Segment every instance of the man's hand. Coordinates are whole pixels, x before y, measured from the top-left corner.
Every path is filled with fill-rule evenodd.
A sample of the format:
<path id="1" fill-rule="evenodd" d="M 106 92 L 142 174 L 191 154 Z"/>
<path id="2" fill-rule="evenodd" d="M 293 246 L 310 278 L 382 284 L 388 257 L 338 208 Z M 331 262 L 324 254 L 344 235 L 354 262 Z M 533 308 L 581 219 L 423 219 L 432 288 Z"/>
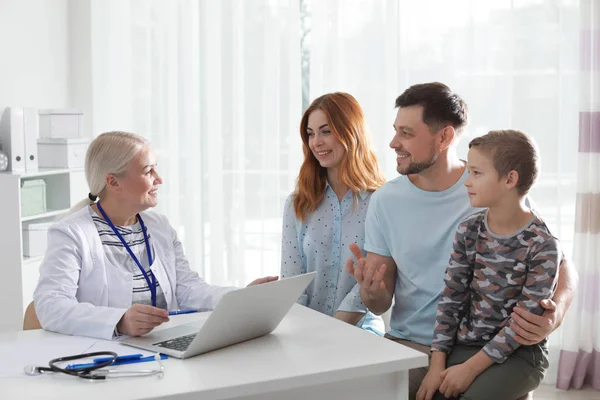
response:
<path id="1" fill-rule="evenodd" d="M 537 315 L 529 312 L 519 307 L 515 307 L 511 316 L 514 321 L 510 325 L 517 335 L 514 340 L 523 345 L 533 345 L 538 343 L 545 339 L 549 334 L 557 328 L 562 320 L 562 316 L 557 309 L 556 303 L 552 299 L 541 300 L 540 304 L 545 310 L 542 315 Z"/>
<path id="2" fill-rule="evenodd" d="M 346 270 L 349 274 L 353 275 L 357 282 L 360 286 L 362 291 L 366 293 L 370 299 L 375 300 L 388 295 L 388 291 L 384 281 L 384 277 L 387 266 L 384 264 L 378 267 L 375 265 L 367 265 L 366 261 L 359 247 L 355 243 L 351 243 L 350 248 L 357 261 L 356 265 L 350 257 L 346 263 Z"/>
<path id="3" fill-rule="evenodd" d="M 438 391 L 448 398 L 452 398 L 457 397 L 463 393 L 465 393 L 477 376 L 477 373 L 465 363 L 453 366 L 443 371 L 441 375 L 442 382 Z"/>
<path id="4" fill-rule="evenodd" d="M 140 336 L 149 332 L 163 323 L 169 321 L 167 310 L 162 309 L 148 305 L 138 304 L 134 304 L 129 308 L 121 318 L 116 327 L 118 332 L 121 334 L 131 336 Z"/>
<path id="5" fill-rule="evenodd" d="M 271 282 L 278 280 L 280 278 L 277 276 L 266 276 L 268 277 L 259 278 L 253 281 L 246 286 L 248 287 L 260 284 Z"/>
<path id="6" fill-rule="evenodd" d="M 417 392 L 416 396 L 416 400 L 431 400 L 440 387 L 442 382 L 441 374 L 444 370 L 430 367 Z"/>

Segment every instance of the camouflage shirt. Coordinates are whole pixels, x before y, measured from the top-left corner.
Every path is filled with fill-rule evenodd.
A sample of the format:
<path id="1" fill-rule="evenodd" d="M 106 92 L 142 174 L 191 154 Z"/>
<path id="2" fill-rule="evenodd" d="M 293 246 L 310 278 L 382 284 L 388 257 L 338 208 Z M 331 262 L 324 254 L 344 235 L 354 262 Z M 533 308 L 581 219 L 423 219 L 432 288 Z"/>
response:
<path id="1" fill-rule="evenodd" d="M 535 214 L 525 228 L 509 236 L 499 236 L 489 230 L 487 222 L 487 211 L 481 211 L 470 216 L 461 222 L 454 238 L 454 248 L 444 280 L 445 285 L 438 306 L 431 350 L 449 353 L 455 342 L 467 345 L 481 345 L 485 353 L 496 363 L 502 363 L 520 345 L 514 339 L 515 333 L 510 326 L 512 309 L 517 306 L 539 315 L 544 311 L 538 302 L 552 297 L 558 277 L 558 270 L 562 257 L 558 241 L 551 233 L 541 218 Z"/>

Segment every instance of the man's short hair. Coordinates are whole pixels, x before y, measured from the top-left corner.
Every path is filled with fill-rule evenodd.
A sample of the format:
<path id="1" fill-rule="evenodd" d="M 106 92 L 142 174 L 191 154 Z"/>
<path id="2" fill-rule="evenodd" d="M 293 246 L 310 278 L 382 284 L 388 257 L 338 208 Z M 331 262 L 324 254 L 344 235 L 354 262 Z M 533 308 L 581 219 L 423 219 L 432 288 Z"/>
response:
<path id="1" fill-rule="evenodd" d="M 517 130 L 494 130 L 485 135 L 473 139 L 469 144 L 469 148 L 475 147 L 491 156 L 493 164 L 500 177 L 506 176 L 510 171 L 514 170 L 518 172 L 518 181 L 516 188 L 521 195 L 527 194 L 537 178 L 539 170 L 539 159 L 536 144 L 529 136 L 522 132 Z"/>
<path id="2" fill-rule="evenodd" d="M 459 134 L 468 122 L 468 108 L 466 103 L 459 95 L 455 93 L 445 84 L 438 82 L 432 82 L 430 83 L 417 84 L 408 88 L 396 99 L 395 104 L 396 108 L 406 107 L 419 105 L 423 107 L 423 120 L 433 132 L 447 125 L 452 126 Z"/>

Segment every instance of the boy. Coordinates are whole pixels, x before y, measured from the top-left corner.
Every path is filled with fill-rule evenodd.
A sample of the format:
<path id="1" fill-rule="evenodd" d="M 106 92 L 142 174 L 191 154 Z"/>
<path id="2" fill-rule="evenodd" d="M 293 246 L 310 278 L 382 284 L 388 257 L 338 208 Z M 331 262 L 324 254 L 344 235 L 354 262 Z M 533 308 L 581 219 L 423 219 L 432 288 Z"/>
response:
<path id="1" fill-rule="evenodd" d="M 444 281 L 445 285 L 439 302 L 431 350 L 432 356 L 429 370 L 417 394 L 417 399 L 446 399 L 457 398 L 473 400 L 511 400 L 521 397 L 537 387 L 543 378 L 548 362 L 545 342 L 530 346 L 521 346 L 514 339 L 511 314 L 515 306 L 524 308 L 536 314 L 542 314 L 541 300 L 551 298 L 558 278 L 558 267 L 562 259 L 558 240 L 552 236 L 542 219 L 526 206 L 525 199 L 538 174 L 538 158 L 534 142 L 522 132 L 509 130 L 491 132 L 470 142 L 467 167 L 470 175 L 465 182 L 472 207 L 486 208 L 464 219 L 456 232 L 454 247 Z"/>

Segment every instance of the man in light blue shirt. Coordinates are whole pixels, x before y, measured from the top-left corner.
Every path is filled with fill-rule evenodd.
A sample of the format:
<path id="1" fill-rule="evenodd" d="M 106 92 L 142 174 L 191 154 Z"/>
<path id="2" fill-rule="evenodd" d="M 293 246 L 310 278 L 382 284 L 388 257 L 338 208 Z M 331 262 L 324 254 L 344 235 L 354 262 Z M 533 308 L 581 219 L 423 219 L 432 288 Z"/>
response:
<path id="1" fill-rule="evenodd" d="M 450 255 L 454 236 L 459 221 L 473 212 L 463 183 L 467 176 L 466 169 L 459 179 L 444 191 L 425 191 L 416 186 L 405 176 L 401 176 L 391 181 L 375 192 L 367 213 L 366 226 L 365 251 L 392 259 L 398 267 L 396 272 L 395 287 L 396 302 L 392 310 L 389 335 L 429 346 L 432 340 L 433 324 L 440 294 L 443 286 L 443 279 Z"/>
<path id="2" fill-rule="evenodd" d="M 399 177 L 387 183 L 373 194 L 367 214 L 364 249 L 368 252 L 365 259 L 356 245 L 350 245 L 357 263 L 350 258 L 345 266 L 361 286 L 360 293 L 364 304 L 375 314 L 385 313 L 394 304 L 391 315 L 390 330 L 386 337 L 428 353 L 432 341 L 436 310 L 452 248 L 454 234 L 461 220 L 477 210 L 471 208 L 464 182 L 467 176 L 466 163 L 457 156 L 456 147 L 460 135 L 467 123 L 467 104 L 445 85 L 437 82 L 412 86 L 396 99 L 397 116 L 394 124 L 395 134 L 389 146 L 396 152 Z M 563 262 L 557 290 L 552 301 L 541 302 L 546 311 L 541 317 L 516 308 L 513 318 L 519 324 L 513 327 L 521 344 L 534 344 L 541 341 L 560 324 L 572 299 L 577 278 L 576 273 L 567 262 Z M 418 389 L 427 369 L 410 370 L 410 399 L 416 398 Z"/>

